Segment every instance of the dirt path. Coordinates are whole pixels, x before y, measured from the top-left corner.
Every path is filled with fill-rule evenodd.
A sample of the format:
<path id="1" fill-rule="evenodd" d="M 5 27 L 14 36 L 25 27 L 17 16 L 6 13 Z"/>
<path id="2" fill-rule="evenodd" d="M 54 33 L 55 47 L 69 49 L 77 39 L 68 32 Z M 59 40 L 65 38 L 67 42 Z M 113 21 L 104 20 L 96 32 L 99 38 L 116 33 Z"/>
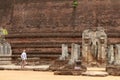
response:
<path id="1" fill-rule="evenodd" d="M 63 75 L 53 75 L 53 72 L 42 72 L 28 71 L 0 71 L 0 80 L 120 80 L 120 76 L 114 76 L 100 77 L 96 77 L 82 76 L 75 76 L 65 75 L 67 76 Z"/>

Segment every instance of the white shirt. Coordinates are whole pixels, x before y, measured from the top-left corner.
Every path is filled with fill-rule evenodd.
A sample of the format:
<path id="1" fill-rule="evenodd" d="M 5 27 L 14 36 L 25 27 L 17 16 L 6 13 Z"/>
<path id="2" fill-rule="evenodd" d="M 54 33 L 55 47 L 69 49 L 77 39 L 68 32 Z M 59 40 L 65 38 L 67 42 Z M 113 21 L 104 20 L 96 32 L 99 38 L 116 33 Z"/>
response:
<path id="1" fill-rule="evenodd" d="M 27 58 L 27 56 L 26 52 L 23 52 L 21 55 L 21 59 L 24 60 L 28 59 Z"/>

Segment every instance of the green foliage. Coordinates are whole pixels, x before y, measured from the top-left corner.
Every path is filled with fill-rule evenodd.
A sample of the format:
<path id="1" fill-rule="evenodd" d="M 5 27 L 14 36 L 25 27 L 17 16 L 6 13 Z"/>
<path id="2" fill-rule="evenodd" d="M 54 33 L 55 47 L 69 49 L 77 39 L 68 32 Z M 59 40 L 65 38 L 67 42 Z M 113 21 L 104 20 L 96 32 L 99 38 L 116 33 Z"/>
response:
<path id="1" fill-rule="evenodd" d="M 73 6 L 75 9 L 78 5 L 78 2 L 79 1 L 75 0 L 73 2 Z"/>
<path id="2" fill-rule="evenodd" d="M 3 33 L 4 35 L 8 35 L 8 31 L 5 29 L 3 29 Z"/>

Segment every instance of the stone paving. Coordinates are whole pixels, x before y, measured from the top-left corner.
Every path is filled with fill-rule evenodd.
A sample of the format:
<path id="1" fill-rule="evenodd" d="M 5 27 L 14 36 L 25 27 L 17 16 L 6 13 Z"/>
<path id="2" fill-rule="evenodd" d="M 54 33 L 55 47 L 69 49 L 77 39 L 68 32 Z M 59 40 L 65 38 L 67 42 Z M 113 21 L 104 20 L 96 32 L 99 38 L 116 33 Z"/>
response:
<path id="1" fill-rule="evenodd" d="M 48 70 L 49 66 L 50 65 L 32 65 L 30 66 L 26 65 L 24 69 L 25 70 L 32 70 L 36 69 L 43 70 Z M 12 64 L 13 65 L 0 65 L 0 70 L 21 70 L 21 66 L 20 65 L 16 65 Z"/>

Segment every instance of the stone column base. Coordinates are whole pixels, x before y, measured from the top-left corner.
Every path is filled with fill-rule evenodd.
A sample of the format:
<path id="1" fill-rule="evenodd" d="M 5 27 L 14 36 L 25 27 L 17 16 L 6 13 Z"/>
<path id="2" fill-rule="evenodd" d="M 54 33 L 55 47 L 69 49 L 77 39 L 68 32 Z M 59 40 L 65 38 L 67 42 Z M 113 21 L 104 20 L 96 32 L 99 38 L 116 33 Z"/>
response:
<path id="1" fill-rule="evenodd" d="M 116 76 L 120 76 L 120 66 L 113 65 L 109 65 L 106 67 L 106 71 L 111 75 Z"/>
<path id="2" fill-rule="evenodd" d="M 63 66 L 67 64 L 68 64 L 68 60 L 58 60 L 54 61 L 54 63 L 50 65 L 49 69 L 53 71 L 55 71 L 59 69 Z"/>

